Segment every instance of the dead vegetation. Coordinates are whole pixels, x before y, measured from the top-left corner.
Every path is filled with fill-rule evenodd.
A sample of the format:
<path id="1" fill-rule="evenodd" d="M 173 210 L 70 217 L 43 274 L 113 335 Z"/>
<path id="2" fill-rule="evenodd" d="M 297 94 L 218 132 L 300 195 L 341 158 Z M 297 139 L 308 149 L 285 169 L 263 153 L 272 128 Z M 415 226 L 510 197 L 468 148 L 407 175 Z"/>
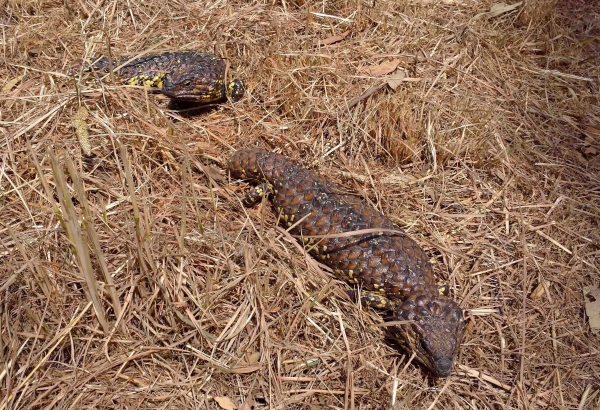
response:
<path id="1" fill-rule="evenodd" d="M 591 334 L 583 309 L 583 286 L 600 286 L 600 101 L 600 8 L 592 1 L 530 0 L 498 13 L 489 13 L 494 1 L 442 0 L 346 1 L 83 1 L 6 0 L 0 3 L 2 14 L 0 220 L 0 409 L 74 408 L 409 409 L 591 409 L 600 406 L 600 339 Z M 267 206 L 245 209 L 239 201 L 245 186 L 228 181 L 220 165 L 235 149 L 254 145 L 280 151 L 325 174 L 363 196 L 409 232 L 429 253 L 439 276 L 474 319 L 450 379 L 433 382 L 382 338 L 380 315 L 350 302 L 337 282 L 311 260 L 286 232 L 279 229 Z M 162 96 L 86 76 L 70 78 L 63 73 L 79 60 L 107 54 L 130 55 L 175 49 L 213 50 L 227 58 L 250 92 L 241 102 L 195 111 L 173 109 Z M 84 155 L 78 138 L 87 133 L 93 158 Z"/>

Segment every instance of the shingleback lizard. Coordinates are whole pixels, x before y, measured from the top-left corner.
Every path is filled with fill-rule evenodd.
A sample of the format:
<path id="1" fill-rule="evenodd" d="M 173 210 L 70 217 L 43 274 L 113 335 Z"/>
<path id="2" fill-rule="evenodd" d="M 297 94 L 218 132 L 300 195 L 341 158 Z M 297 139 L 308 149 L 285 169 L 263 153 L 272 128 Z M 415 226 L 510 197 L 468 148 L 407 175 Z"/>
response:
<path id="1" fill-rule="evenodd" d="M 434 376 L 444 377 L 449 375 L 465 329 L 462 309 L 449 297 L 441 296 L 435 282 L 432 268 L 425 253 L 418 244 L 397 228 L 391 221 L 365 202 L 343 192 L 342 187 L 278 154 L 258 149 L 246 149 L 236 152 L 230 157 L 227 167 L 232 177 L 260 182 L 245 199 L 247 206 L 258 201 L 264 195 L 270 195 L 274 209 L 288 228 L 297 223 L 289 232 L 298 237 L 309 248 L 311 254 L 333 270 L 335 274 L 349 283 L 362 286 L 361 300 L 372 307 L 393 310 L 394 320 L 409 322 L 391 326 L 391 333 L 405 350 L 416 353 L 416 357 Z M 346 236 L 337 234 L 380 227 L 381 232 L 362 233 Z M 330 234 L 334 237 L 316 237 Z"/>
<path id="2" fill-rule="evenodd" d="M 170 52 L 146 56 L 131 60 L 127 58 L 112 60 L 106 57 L 97 60 L 91 64 L 85 65 L 84 69 L 107 73 L 112 68 L 118 78 L 127 84 L 155 88 L 165 95 L 175 100 L 208 103 L 224 101 L 228 97 L 233 101 L 239 100 L 245 92 L 244 83 L 238 79 L 227 82 L 226 77 L 226 64 L 224 60 L 212 53 L 196 51 L 187 51 L 183 52 Z"/>

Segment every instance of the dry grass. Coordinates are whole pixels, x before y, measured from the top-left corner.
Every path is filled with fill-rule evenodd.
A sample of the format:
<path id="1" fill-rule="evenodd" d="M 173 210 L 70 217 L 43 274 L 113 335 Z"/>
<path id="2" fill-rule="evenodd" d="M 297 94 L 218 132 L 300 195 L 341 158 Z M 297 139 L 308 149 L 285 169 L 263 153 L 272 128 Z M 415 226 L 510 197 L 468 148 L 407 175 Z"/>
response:
<path id="1" fill-rule="evenodd" d="M 599 337 L 591 335 L 582 306 L 582 286 L 600 284 L 600 7 L 591 0 L 526 0 L 516 11 L 495 17 L 475 16 L 490 9 L 491 0 L 263 1 L 82 1 L 0 0 L 2 17 L 0 219 L 0 409 L 75 408 L 228 408 L 226 397 L 242 409 L 594 409 L 600 405 Z M 319 268 L 286 233 L 276 228 L 273 214 L 265 207 L 244 210 L 239 200 L 244 187 L 227 181 L 220 165 L 233 150 L 253 145 L 280 150 L 359 193 L 409 231 L 430 253 L 437 273 L 474 319 L 451 378 L 434 383 L 382 339 L 380 316 L 343 298 L 342 285 Z M 78 60 L 108 53 L 127 55 L 170 49 L 216 50 L 247 81 L 249 93 L 242 101 L 192 113 L 170 109 L 164 97 L 85 77 L 76 82 L 61 74 Z M 386 86 L 349 108 L 346 104 L 383 80 L 366 74 L 365 68 L 395 59 L 408 78 L 394 91 Z M 83 105 L 94 159 L 83 157 L 72 120 Z M 315 48 L 313 43 L 351 30 L 337 43 Z"/>

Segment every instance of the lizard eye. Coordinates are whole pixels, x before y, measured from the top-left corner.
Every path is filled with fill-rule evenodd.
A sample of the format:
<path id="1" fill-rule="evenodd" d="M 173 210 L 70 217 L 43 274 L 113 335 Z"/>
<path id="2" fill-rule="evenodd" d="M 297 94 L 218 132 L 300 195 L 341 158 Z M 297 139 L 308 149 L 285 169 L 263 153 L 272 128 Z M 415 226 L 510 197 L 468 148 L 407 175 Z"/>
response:
<path id="1" fill-rule="evenodd" d="M 187 80 L 183 83 L 184 87 L 190 87 L 192 84 L 190 80 Z"/>

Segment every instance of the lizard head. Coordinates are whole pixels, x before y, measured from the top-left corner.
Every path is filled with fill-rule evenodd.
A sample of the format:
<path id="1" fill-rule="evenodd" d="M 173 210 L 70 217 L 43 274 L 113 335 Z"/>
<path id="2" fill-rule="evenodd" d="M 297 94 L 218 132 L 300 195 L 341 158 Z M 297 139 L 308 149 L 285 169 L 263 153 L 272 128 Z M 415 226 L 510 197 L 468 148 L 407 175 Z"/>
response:
<path id="1" fill-rule="evenodd" d="M 231 81 L 230 81 L 227 87 L 227 94 L 231 100 L 235 102 L 236 101 L 240 100 L 244 94 L 245 90 L 245 87 L 243 81 L 239 79 L 235 79 Z"/>
<path id="2" fill-rule="evenodd" d="M 398 320 L 406 320 L 410 323 L 396 325 L 391 328 L 392 334 L 399 344 L 408 352 L 415 352 L 417 358 L 435 377 L 445 377 L 449 375 L 465 329 L 465 322 L 463 316 L 463 312 L 452 299 L 441 296 L 430 297 L 423 295 L 409 297 L 397 306 L 395 313 Z"/>
<path id="3" fill-rule="evenodd" d="M 211 103 L 225 100 L 228 96 L 234 102 L 238 100 L 243 96 L 245 89 L 243 81 L 239 79 L 235 79 L 226 84 L 222 77 L 215 76 L 215 73 L 206 73 L 207 68 L 200 67 L 195 70 L 175 70 L 165 77 L 161 92 L 171 98 L 181 101 L 187 101 L 203 103 Z"/>

